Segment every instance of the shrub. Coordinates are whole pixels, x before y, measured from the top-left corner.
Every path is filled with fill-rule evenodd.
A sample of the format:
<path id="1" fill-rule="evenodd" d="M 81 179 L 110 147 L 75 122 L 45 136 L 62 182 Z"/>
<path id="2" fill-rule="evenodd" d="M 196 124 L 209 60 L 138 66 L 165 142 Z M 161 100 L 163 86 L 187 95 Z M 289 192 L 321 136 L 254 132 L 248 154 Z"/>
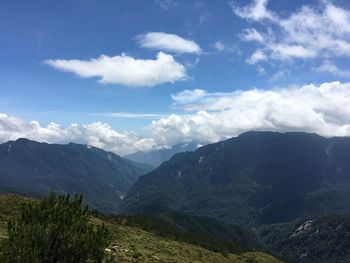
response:
<path id="1" fill-rule="evenodd" d="M 110 240 L 110 235 L 108 230 L 103 223 L 102 225 L 91 224 L 86 206 L 85 209 L 82 204 L 83 199 L 81 194 L 72 198 L 68 196 L 59 196 L 51 192 L 48 197 L 40 202 L 34 201 L 22 205 L 19 219 L 8 222 L 8 238 L 1 242 L 0 247 L 0 262 L 17 263 L 27 262 L 36 263 L 49 263 L 64 262 L 81 263 L 90 261 L 95 262 L 102 262 L 104 257 L 104 251 Z"/>

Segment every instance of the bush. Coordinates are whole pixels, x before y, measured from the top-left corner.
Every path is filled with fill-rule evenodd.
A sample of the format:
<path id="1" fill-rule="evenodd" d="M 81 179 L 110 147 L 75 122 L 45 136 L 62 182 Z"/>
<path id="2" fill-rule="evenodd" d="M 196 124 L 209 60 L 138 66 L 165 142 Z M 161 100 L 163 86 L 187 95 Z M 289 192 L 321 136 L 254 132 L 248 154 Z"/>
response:
<path id="1" fill-rule="evenodd" d="M 110 240 L 110 235 L 108 229 L 103 225 L 95 225 L 90 222 L 87 208 L 82 206 L 82 195 L 75 196 L 74 198 L 65 197 L 50 193 L 48 197 L 40 202 L 33 201 L 29 203 L 22 205 L 21 210 L 20 219 L 8 222 L 8 238 L 1 242 L 0 247 L 0 262 L 17 263 L 27 262 L 36 263 L 45 263 L 68 262 L 81 263 L 90 261 L 95 262 L 102 262 L 104 257 L 104 251 Z"/>

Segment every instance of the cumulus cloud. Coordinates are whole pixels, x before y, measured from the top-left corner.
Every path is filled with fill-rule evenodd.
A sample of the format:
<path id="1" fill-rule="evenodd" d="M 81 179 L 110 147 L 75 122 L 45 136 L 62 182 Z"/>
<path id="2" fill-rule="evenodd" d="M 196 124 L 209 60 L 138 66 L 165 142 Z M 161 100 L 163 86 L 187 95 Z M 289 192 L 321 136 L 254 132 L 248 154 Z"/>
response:
<path id="1" fill-rule="evenodd" d="M 241 7 L 231 4 L 233 12 L 238 16 L 244 19 L 258 23 L 262 26 L 265 26 L 265 31 L 259 31 L 254 28 L 249 28 L 242 32 L 240 36 L 243 41 L 254 41 L 259 45 L 258 49 L 262 49 L 269 59 L 277 60 L 323 58 L 350 56 L 350 10 L 337 6 L 330 1 L 321 1 L 320 6 L 314 7 L 307 5 L 302 6 L 300 9 L 286 17 L 282 17 L 268 9 L 268 0 L 255 0 L 249 6 Z"/>
<path id="2" fill-rule="evenodd" d="M 186 70 L 185 66 L 175 61 L 173 56 L 159 51 L 155 60 L 147 59 L 136 59 L 130 56 L 123 54 L 119 56 L 110 57 L 105 55 L 102 55 L 98 58 L 87 60 L 79 60 L 75 59 L 71 60 L 60 59 L 56 60 L 46 60 L 45 63 L 60 70 L 74 73 L 83 78 L 98 77 L 100 83 L 111 84 L 118 84 L 137 87 L 150 87 L 166 83 L 172 83 L 187 79 Z"/>
<path id="3" fill-rule="evenodd" d="M 173 95 L 174 106 L 188 111 L 187 115 L 172 115 L 168 117 L 153 121 L 149 128 L 153 135 L 161 141 L 165 141 L 169 143 L 193 139 L 213 142 L 221 139 L 235 136 L 245 131 L 254 130 L 289 131 L 297 131 L 314 132 L 326 136 L 350 136 L 350 83 L 331 82 L 319 86 L 311 85 L 270 90 L 256 89 L 237 91 L 229 93 L 210 93 L 204 90 L 187 90 Z"/>
<path id="4" fill-rule="evenodd" d="M 154 119 L 145 128 L 147 137 L 138 135 L 134 132 L 118 132 L 107 124 L 99 122 L 83 125 L 74 124 L 64 127 L 54 123 L 44 126 L 35 121 L 28 122 L 16 117 L 0 114 L 0 142 L 17 139 L 21 137 L 53 143 L 77 142 L 87 144 L 120 154 L 125 154 L 137 151 L 164 148 L 180 142 L 189 141 L 215 142 L 222 139 L 236 136 L 243 132 L 251 130 L 265 130 L 285 132 L 292 131 L 314 132 L 324 136 L 350 136 L 350 83 L 331 82 L 317 85 L 294 86 L 269 90 L 255 88 L 247 90 L 239 90 L 231 92 L 210 92 L 200 89 L 186 90 L 172 95 L 173 106 L 179 110 L 183 110 L 183 114 L 173 114 Z"/>
<path id="5" fill-rule="evenodd" d="M 20 118 L 4 114 L 0 114 L 0 142 L 5 142 L 11 140 L 15 140 L 19 138 L 27 138 L 41 142 L 56 143 L 62 143 L 73 142 L 86 144 L 119 154 L 125 154 L 141 150 L 153 149 L 156 145 L 155 141 L 151 138 L 146 138 L 139 136 L 133 132 L 127 132 L 121 133 L 116 131 L 108 124 L 97 122 L 85 125 L 72 124 L 67 127 L 63 127 L 53 122 L 46 126 L 42 126 L 39 122 L 35 121 L 27 122 Z"/>
<path id="6" fill-rule="evenodd" d="M 150 32 L 137 36 L 136 38 L 140 46 L 146 48 L 173 52 L 180 53 L 193 53 L 198 54 L 202 52 L 200 46 L 195 42 L 191 40 L 185 39 L 179 36 L 174 34 L 170 34 L 162 32 Z"/>

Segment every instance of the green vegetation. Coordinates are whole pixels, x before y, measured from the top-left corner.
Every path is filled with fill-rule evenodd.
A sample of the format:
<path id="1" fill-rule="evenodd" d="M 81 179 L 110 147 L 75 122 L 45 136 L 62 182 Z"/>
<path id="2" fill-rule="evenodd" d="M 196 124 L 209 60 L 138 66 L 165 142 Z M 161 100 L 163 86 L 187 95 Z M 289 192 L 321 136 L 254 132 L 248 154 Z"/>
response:
<path id="1" fill-rule="evenodd" d="M 5 263 L 40 262 L 44 263 L 55 262 L 86 262 L 90 259 L 94 262 L 101 262 L 104 257 L 104 249 L 109 244 L 110 238 L 110 234 L 104 224 L 100 225 L 92 224 L 89 219 L 87 208 L 83 208 L 82 203 L 82 194 L 70 200 L 69 196 L 59 196 L 51 192 L 48 197 L 40 202 L 32 201 L 22 204 L 20 211 L 20 215 L 18 219 L 10 220 L 8 224 L 8 238 L 4 240 L 0 243 L 0 261 Z"/>
<path id="2" fill-rule="evenodd" d="M 120 225 L 135 227 L 151 232 L 158 236 L 177 241 L 185 242 L 185 243 L 197 245 L 211 251 L 215 252 L 219 252 L 223 254 L 233 253 L 240 254 L 248 251 L 248 249 L 239 244 L 225 241 L 218 239 L 214 238 L 211 236 L 194 232 L 189 232 L 181 229 L 171 224 L 165 222 L 156 217 L 143 215 L 137 215 L 133 216 L 114 216 L 108 220 Z"/>
<path id="3" fill-rule="evenodd" d="M 265 226 L 260 229 L 260 235 L 274 252 L 291 261 L 310 263 L 319 262 L 349 262 L 350 246 L 350 213 L 345 214 L 336 214 L 316 217 L 280 224 L 276 224 Z"/>
<path id="4" fill-rule="evenodd" d="M 113 257 L 115 262 L 161 262 L 166 263 L 171 262 L 178 263 L 207 262 L 224 263 L 235 262 L 242 263 L 247 262 L 276 263 L 281 262 L 273 257 L 264 253 L 254 252 L 229 253 L 219 252 L 215 252 L 204 248 L 197 244 L 193 244 L 179 240 L 175 240 L 167 234 L 159 235 L 150 229 L 146 231 L 146 227 L 136 225 L 143 222 L 135 223 L 131 221 L 127 223 L 123 222 L 122 217 L 112 217 L 106 218 L 99 215 L 95 216 L 88 216 L 89 222 L 93 223 L 96 227 L 104 223 L 110 234 L 111 241 L 106 250 L 107 254 Z M 18 220 L 21 216 L 20 208 L 22 204 L 28 203 L 32 205 L 36 202 L 39 207 L 42 202 L 40 202 L 13 195 L 0 195 L 0 232 L 5 243 L 8 242 L 6 230 L 6 221 L 11 220 Z M 150 222 L 150 227 L 155 222 Z"/>
<path id="5" fill-rule="evenodd" d="M 136 227 L 130 227 L 113 223 L 106 223 L 112 234 L 113 240 L 111 246 L 109 247 L 115 258 L 116 262 L 137 262 L 188 263 L 246 263 L 250 262 L 261 263 L 279 263 L 280 261 L 273 257 L 264 253 L 256 252 L 245 252 L 241 254 L 221 253 L 208 250 L 200 246 L 181 241 L 159 236 L 151 232 L 146 231 Z"/>
<path id="6" fill-rule="evenodd" d="M 34 199 L 31 199 L 11 194 L 12 195 L 0 195 L 0 239 L 2 239 L 6 237 L 7 227 L 8 222 L 13 219 L 19 216 L 20 213 L 19 208 L 24 204 Z"/>

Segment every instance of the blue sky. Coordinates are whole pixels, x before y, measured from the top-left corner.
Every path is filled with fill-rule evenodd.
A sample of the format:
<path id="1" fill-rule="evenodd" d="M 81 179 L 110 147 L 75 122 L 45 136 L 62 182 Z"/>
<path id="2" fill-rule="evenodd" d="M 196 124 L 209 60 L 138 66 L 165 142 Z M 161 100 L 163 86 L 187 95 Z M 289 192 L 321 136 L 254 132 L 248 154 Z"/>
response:
<path id="1" fill-rule="evenodd" d="M 350 3 L 346 1 L 317 0 L 301 1 L 280 0 L 224 1 L 137 0 L 101 1 L 94 0 L 52 1 L 5 1 L 0 2 L 0 114 L 0 141 L 23 137 L 50 142 L 76 141 L 90 144 L 122 154 L 132 151 L 163 147 L 181 141 L 192 140 L 213 141 L 234 136 L 249 129 L 287 131 L 300 130 L 319 133 L 323 135 L 349 135 L 349 93 L 348 80 L 350 76 Z"/>

